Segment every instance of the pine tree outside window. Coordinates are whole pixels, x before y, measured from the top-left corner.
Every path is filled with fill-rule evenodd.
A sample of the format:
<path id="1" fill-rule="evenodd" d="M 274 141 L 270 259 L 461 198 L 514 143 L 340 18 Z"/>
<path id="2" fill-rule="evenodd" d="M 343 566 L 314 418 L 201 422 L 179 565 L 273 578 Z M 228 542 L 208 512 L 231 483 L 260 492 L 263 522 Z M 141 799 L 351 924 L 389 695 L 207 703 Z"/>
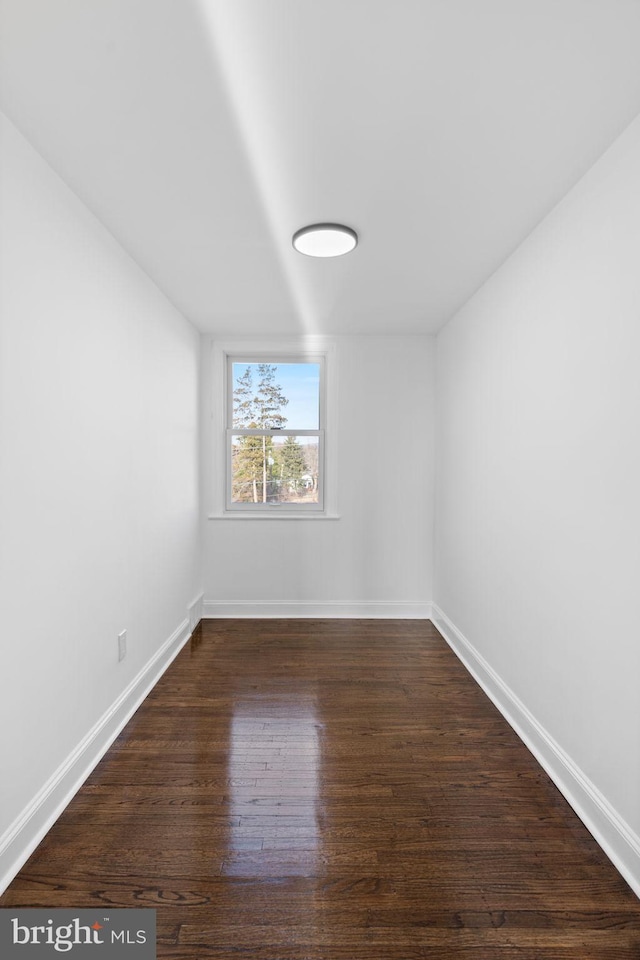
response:
<path id="1" fill-rule="evenodd" d="M 323 511 L 324 484 L 324 357 L 278 359 L 227 355 L 227 411 L 226 415 L 227 483 L 226 507 L 228 511 L 263 512 L 272 509 L 274 513 Z"/>

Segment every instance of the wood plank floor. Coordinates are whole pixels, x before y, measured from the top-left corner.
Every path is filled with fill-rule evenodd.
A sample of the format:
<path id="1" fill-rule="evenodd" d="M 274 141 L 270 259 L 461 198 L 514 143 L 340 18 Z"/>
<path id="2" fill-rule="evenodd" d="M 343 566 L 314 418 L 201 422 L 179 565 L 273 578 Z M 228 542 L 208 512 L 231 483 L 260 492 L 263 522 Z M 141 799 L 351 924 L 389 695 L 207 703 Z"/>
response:
<path id="1" fill-rule="evenodd" d="M 269 960 L 634 960 L 640 959 L 640 903 L 520 741 L 453 655 L 431 623 L 423 621 L 205 621 L 2 898 L 0 906 L 156 907 L 158 922 L 158 957 L 174 960 L 205 958 Z"/>

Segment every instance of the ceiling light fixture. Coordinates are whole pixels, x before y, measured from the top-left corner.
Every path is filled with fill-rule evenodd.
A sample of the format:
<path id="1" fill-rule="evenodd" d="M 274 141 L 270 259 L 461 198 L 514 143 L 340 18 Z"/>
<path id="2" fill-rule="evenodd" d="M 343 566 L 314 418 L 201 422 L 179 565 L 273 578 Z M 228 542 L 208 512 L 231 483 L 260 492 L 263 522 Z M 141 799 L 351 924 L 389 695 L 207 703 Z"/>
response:
<path id="1" fill-rule="evenodd" d="M 333 223 L 318 223 L 301 228 L 293 235 L 292 242 L 295 249 L 299 252 L 307 256 L 328 258 L 340 256 L 350 252 L 356 247 L 358 240 L 356 232 L 347 226 Z"/>

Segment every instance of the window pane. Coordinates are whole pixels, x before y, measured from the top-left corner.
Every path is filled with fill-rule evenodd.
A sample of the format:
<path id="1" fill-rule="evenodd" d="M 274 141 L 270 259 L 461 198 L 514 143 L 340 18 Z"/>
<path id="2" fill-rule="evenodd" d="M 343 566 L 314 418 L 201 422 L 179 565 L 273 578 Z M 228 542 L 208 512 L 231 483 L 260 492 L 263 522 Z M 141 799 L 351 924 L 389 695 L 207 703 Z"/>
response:
<path id="1" fill-rule="evenodd" d="M 317 504 L 319 500 L 319 438 L 315 436 L 232 436 L 232 503 L 262 503 Z"/>
<path id="2" fill-rule="evenodd" d="M 319 430 L 320 364 L 316 362 L 276 363 L 234 362 L 232 367 L 233 416 L 231 426 L 242 428 L 273 428 L 305 430 Z"/>

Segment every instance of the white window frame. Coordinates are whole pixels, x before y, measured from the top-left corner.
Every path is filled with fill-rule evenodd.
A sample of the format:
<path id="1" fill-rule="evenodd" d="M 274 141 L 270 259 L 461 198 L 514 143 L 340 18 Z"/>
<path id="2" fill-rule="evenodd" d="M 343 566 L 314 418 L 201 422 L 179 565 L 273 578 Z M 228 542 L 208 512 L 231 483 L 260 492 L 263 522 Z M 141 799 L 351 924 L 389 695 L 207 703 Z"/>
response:
<path id="1" fill-rule="evenodd" d="M 314 355 L 268 355 L 243 352 L 239 354 L 226 353 L 225 421 L 226 425 L 226 511 L 255 512 L 261 510 L 284 512 L 322 512 L 324 508 L 324 454 L 325 358 L 322 354 Z M 296 504 L 265 502 L 244 502 L 240 503 L 232 501 L 232 439 L 235 436 L 283 437 L 318 436 L 318 503 Z M 315 430 L 299 429 L 233 428 L 233 378 L 232 371 L 234 363 L 245 365 L 264 363 L 313 363 L 319 365 L 319 428 Z"/>
<path id="2" fill-rule="evenodd" d="M 335 402 L 335 343 L 324 338 L 306 337 L 294 340 L 279 338 L 266 341 L 212 341 L 212 417 L 214 432 L 214 446 L 211 464 L 213 471 L 213 508 L 209 515 L 209 519 L 338 519 L 336 508 L 335 437 L 331 419 Z M 270 503 L 233 503 L 231 499 L 231 435 L 318 436 L 318 503 L 310 504 Z M 233 388 L 232 367 L 232 363 L 318 363 L 320 367 L 319 425 L 317 430 L 297 429 L 293 426 L 277 430 L 233 428 Z"/>

